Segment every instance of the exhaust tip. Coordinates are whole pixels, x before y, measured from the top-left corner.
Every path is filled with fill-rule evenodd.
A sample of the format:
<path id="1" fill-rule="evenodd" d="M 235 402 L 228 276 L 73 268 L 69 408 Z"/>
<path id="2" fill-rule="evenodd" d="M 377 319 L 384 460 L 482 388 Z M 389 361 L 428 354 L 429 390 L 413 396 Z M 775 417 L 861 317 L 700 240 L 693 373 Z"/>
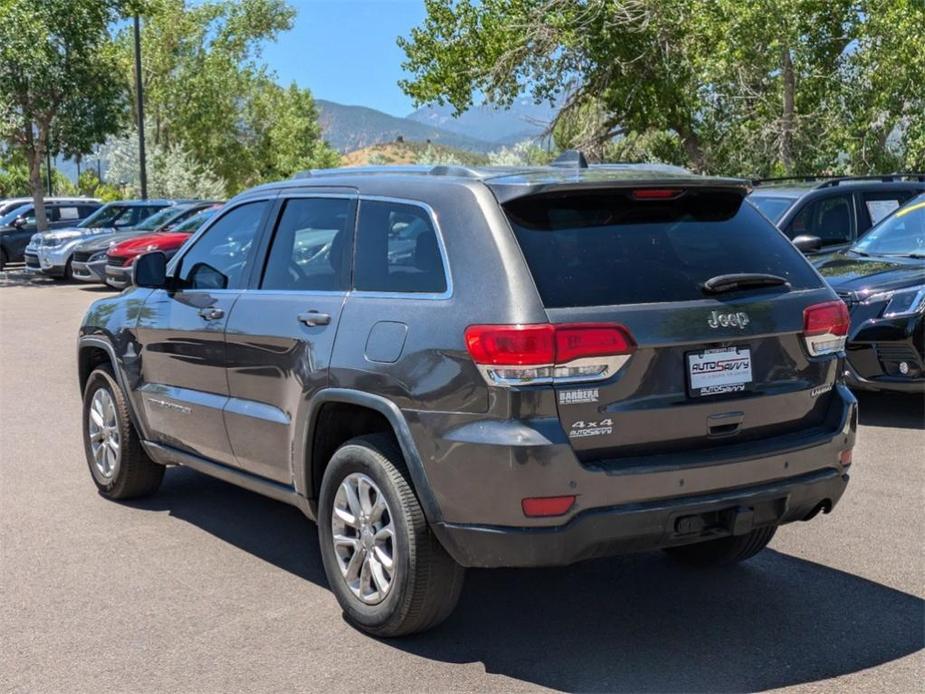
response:
<path id="1" fill-rule="evenodd" d="M 832 503 L 830 499 L 825 499 L 817 504 L 807 515 L 802 518 L 803 521 L 808 521 L 814 518 L 821 512 L 827 514 L 831 512 L 832 508 Z"/>

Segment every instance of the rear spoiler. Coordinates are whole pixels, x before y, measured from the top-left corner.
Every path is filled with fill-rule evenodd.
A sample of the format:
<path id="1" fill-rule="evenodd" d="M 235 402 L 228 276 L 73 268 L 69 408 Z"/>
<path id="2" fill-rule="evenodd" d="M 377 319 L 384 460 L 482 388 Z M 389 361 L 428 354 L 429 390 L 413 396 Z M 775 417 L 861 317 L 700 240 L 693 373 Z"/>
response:
<path id="1" fill-rule="evenodd" d="M 734 193 L 744 198 L 753 190 L 749 181 L 743 179 L 707 177 L 693 175 L 685 176 L 655 175 L 650 171 L 646 172 L 640 171 L 638 175 L 614 177 L 612 172 L 587 169 L 576 180 L 568 181 L 562 180 L 560 176 L 551 176 L 546 180 L 540 175 L 519 178 L 515 176 L 491 178 L 484 181 L 501 204 L 518 198 L 578 191 L 627 190 L 632 189 L 692 189 Z"/>

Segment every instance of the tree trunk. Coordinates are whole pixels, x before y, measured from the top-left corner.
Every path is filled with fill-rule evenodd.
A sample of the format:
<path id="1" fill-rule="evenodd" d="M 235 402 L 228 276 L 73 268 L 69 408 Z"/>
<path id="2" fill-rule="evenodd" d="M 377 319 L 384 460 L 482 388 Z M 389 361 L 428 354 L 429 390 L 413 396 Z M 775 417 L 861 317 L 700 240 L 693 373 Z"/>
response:
<path id="1" fill-rule="evenodd" d="M 686 126 L 682 128 L 676 128 L 689 163 L 696 173 L 705 173 L 706 164 L 702 146 L 699 136 L 690 128 Z"/>
<path id="2" fill-rule="evenodd" d="M 29 178 L 33 199 L 36 221 L 37 231 L 42 232 L 47 231 L 48 227 L 44 198 L 44 186 L 41 170 L 45 153 L 45 129 L 40 127 L 37 139 L 34 136 L 30 122 L 26 126 L 26 139 L 27 143 L 26 154 L 29 164 Z"/>
<path id="3" fill-rule="evenodd" d="M 795 117 L 795 75 L 789 47 L 785 46 L 782 51 L 783 107 L 780 143 L 780 156 L 782 165 L 787 175 L 793 175 L 793 141 Z"/>

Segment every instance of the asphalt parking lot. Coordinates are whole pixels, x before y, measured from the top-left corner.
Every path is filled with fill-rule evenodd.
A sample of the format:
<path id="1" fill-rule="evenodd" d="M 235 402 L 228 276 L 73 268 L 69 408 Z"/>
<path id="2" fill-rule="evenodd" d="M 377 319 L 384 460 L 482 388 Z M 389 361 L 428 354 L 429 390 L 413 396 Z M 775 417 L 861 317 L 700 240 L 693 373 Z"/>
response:
<path id="1" fill-rule="evenodd" d="M 80 436 L 80 399 L 76 384 L 76 330 L 87 304 L 106 293 L 96 287 L 29 280 L 17 269 L 0 275 L 0 620 L 0 687 L 5 691 L 486 691 L 532 690 L 694 692 L 760 690 L 788 687 L 803 691 L 854 690 L 892 692 L 920 691 L 925 675 L 925 417 L 921 399 L 897 396 L 863 396 L 860 433 L 847 494 L 833 514 L 781 529 L 770 548 L 749 563 L 728 570 L 700 572 L 676 566 L 659 553 L 599 560 L 563 569 L 471 571 L 456 613 L 436 631 L 401 641 L 376 641 L 347 626 L 326 586 L 313 526 L 297 510 L 185 469 L 169 469 L 160 493 L 144 501 L 117 505 L 98 496 L 87 472 Z"/>

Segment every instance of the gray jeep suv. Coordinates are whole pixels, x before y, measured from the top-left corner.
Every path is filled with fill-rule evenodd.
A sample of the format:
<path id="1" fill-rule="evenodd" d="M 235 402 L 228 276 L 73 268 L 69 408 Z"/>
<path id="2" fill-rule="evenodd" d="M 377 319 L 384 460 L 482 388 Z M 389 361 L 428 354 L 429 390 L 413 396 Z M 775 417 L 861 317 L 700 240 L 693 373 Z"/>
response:
<path id="1" fill-rule="evenodd" d="M 846 487 L 857 422 L 856 401 L 841 381 L 848 319 L 845 306 L 783 234 L 745 200 L 747 183 L 629 166 L 551 168 L 522 169 L 395 168 L 316 171 L 294 180 L 257 187 L 234 198 L 169 261 L 155 251 L 135 261 L 135 288 L 92 304 L 80 329 L 78 349 L 86 456 L 94 482 L 106 498 L 125 499 L 155 492 L 168 465 L 184 465 L 296 506 L 317 522 L 325 574 L 348 619 L 370 634 L 396 637 L 441 623 L 458 602 L 465 567 L 518 567 L 560 565 L 619 552 L 664 549 L 681 561 L 704 566 L 748 559 L 767 545 L 779 525 L 831 511 Z"/>

